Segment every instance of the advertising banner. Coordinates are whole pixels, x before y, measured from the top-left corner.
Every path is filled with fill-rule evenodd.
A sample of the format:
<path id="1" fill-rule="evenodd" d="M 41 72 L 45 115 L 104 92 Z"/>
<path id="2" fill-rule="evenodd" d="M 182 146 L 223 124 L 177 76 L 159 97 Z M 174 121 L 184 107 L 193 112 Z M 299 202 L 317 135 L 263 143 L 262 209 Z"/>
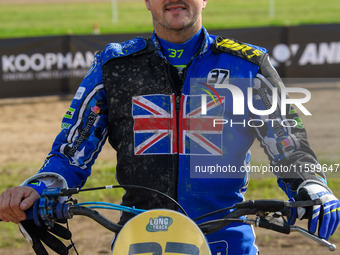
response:
<path id="1" fill-rule="evenodd" d="M 26 97 L 48 95 L 54 95 L 74 93 L 91 66 L 95 52 L 103 50 L 106 44 L 113 41 L 120 42 L 127 40 L 135 35 L 106 35 L 94 36 L 90 35 L 88 36 L 61 36 L 9 39 L 0 40 L 0 55 L 1 59 L 0 66 L 0 98 L 17 97 Z"/>
<path id="2" fill-rule="evenodd" d="M 67 69 L 70 68 L 73 57 L 68 51 L 66 43 L 67 37 L 41 37 L 37 38 L 13 39 L 4 40 L 0 40 L 1 62 L 1 76 L 0 95 L 2 98 L 7 97 L 33 96 L 43 94 L 53 94 L 56 92 L 63 91 L 62 85 L 69 78 L 67 73 L 72 71 Z"/>
<path id="3" fill-rule="evenodd" d="M 56 36 L 10 39 L 0 39 L 0 98 L 67 94 L 75 92 L 91 65 L 96 51 L 101 51 L 110 42 L 122 42 L 138 36 L 150 37 L 151 34 L 123 34 L 119 35 Z M 209 30 L 210 34 L 219 35 L 264 47 L 268 50 L 273 64 L 283 78 L 340 78 L 340 24 L 327 24 L 325 25 L 310 25 L 290 27 L 268 27 L 221 30 Z"/>
<path id="4" fill-rule="evenodd" d="M 275 66 L 285 67 L 284 76 L 288 78 L 340 78 L 340 24 L 334 24 L 332 25 L 314 25 L 293 27 L 289 27 L 287 36 L 288 40 L 275 45 L 271 49 L 272 58 Z"/>

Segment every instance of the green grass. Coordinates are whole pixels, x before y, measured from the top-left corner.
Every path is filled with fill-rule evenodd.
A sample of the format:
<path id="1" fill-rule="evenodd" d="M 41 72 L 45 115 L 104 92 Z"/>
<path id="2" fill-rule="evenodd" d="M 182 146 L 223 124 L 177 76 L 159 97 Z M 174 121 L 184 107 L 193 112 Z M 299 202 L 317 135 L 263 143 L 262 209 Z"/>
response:
<path id="1" fill-rule="evenodd" d="M 277 184 L 276 178 L 274 177 L 268 177 L 264 178 L 258 177 L 254 177 L 256 178 L 251 178 L 247 192 L 245 196 L 247 200 L 254 199 L 282 199 L 287 200 L 285 193 L 281 190 Z M 339 176 L 337 177 L 333 176 L 328 178 L 328 185 L 332 190 L 337 197 L 340 197 L 340 191 L 338 187 L 340 187 L 340 180 Z"/>
<path id="2" fill-rule="evenodd" d="M 106 2 L 73 3 L 71 2 L 66 3 L 20 4 L 0 4 L 0 38 L 6 38 L 51 35 L 80 34 L 91 34 L 93 26 L 96 22 L 99 26 L 102 34 L 152 32 L 151 14 L 145 8 L 144 1 L 128 1 L 118 2 L 118 21 L 116 25 L 112 21 L 112 10 L 110 1 Z M 336 0 L 328 0 L 323 4 L 316 0 L 303 0 L 295 1 L 291 0 L 279 1 L 275 0 L 275 17 L 269 17 L 269 0 L 243 0 L 235 1 L 215 0 L 210 0 L 203 14 L 204 25 L 209 29 L 218 29 L 263 26 L 295 25 L 304 24 L 327 23 L 340 23 L 340 1 Z"/>

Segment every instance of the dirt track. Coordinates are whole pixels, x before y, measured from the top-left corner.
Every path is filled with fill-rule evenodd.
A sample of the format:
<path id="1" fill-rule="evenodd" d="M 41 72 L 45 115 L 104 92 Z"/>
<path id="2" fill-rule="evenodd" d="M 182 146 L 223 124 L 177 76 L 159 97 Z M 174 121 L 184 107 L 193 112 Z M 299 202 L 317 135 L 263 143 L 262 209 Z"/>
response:
<path id="1" fill-rule="evenodd" d="M 70 102 L 53 97 L 24 100 L 15 100 L 9 99 L 0 101 L 1 120 L 0 125 L 0 138 L 1 142 L 0 151 L 0 169 L 3 169 L 0 176 L 6 174 L 4 166 L 12 162 L 42 162 L 48 152 L 56 134 L 60 129 L 60 121 Z M 333 84 L 329 89 L 321 90 L 312 90 L 312 99 L 306 107 L 314 116 L 303 118 L 309 135 L 311 145 L 320 157 L 330 158 L 340 164 L 340 138 L 338 133 L 340 126 L 340 91 L 337 84 Z M 285 236 L 264 230 L 257 230 L 258 237 L 257 241 L 262 251 L 261 255 L 282 254 L 300 255 L 307 254 L 328 254 L 326 249 L 295 233 Z M 81 255 L 109 254 L 108 249 L 112 234 L 93 223 L 82 218 L 71 222 L 71 227 L 79 251 Z M 28 246 L 18 248 L 0 249 L 0 255 L 30 255 L 34 254 Z M 254 157 L 265 160 L 265 156 L 256 143 L 253 153 Z M 101 159 L 112 158 L 112 151 L 107 145 L 100 156 Z M 33 173 L 38 169 L 30 169 Z M 338 238 L 337 243 L 340 248 L 340 242 Z M 340 254 L 339 251 L 331 254 Z M 22 181 L 17 179 L 18 183 Z"/>

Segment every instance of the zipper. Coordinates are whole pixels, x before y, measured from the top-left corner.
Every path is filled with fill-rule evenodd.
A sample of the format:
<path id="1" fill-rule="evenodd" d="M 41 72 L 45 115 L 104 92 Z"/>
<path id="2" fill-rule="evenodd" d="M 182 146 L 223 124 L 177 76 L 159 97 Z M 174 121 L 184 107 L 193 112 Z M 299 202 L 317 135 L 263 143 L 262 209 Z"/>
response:
<path id="1" fill-rule="evenodd" d="M 176 121 L 176 125 L 177 139 L 176 143 L 177 149 L 177 154 L 173 159 L 173 166 L 175 171 L 173 172 L 175 173 L 174 180 L 176 181 L 175 198 L 178 199 L 178 190 L 179 168 L 179 162 L 180 142 L 179 142 L 182 137 L 180 133 L 179 135 L 180 126 L 179 128 L 180 121 L 181 105 L 182 95 L 184 87 L 185 80 L 187 73 L 188 68 L 189 68 L 193 61 L 192 59 L 188 64 L 182 71 L 178 71 L 179 83 L 177 87 L 176 85 L 172 75 L 170 68 L 170 63 L 165 59 L 163 60 L 164 64 L 166 67 L 167 76 L 169 77 L 169 80 L 173 91 L 175 95 L 175 99 Z M 178 206 L 175 210 L 179 210 Z"/>
<path id="2" fill-rule="evenodd" d="M 174 85 L 176 84 L 173 84 L 173 86 L 178 93 L 179 94 L 175 94 L 176 102 L 176 113 L 177 121 L 176 119 L 177 127 L 177 152 L 179 153 L 180 149 L 179 146 L 179 139 L 182 139 L 182 137 L 180 137 L 179 130 L 180 130 L 179 126 L 179 122 L 181 110 L 181 103 L 184 86 L 187 71 L 193 61 L 191 60 L 185 68 L 180 71 L 178 71 L 179 80 L 180 82 L 180 86 L 179 88 Z M 172 84 L 174 82 L 172 78 L 171 79 Z M 178 161 L 178 165 L 179 167 L 179 163 Z"/>

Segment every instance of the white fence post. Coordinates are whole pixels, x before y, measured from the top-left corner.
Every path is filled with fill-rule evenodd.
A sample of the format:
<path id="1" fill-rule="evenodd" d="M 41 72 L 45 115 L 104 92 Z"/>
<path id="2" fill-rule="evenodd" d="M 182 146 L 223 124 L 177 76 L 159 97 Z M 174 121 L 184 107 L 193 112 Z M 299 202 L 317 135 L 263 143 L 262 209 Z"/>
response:
<path id="1" fill-rule="evenodd" d="M 118 11 L 117 0 L 112 0 L 112 22 L 115 24 L 117 24 L 118 20 Z"/>
<path id="2" fill-rule="evenodd" d="M 275 16 L 275 0 L 269 0 L 269 16 L 270 18 L 274 18 Z"/>

